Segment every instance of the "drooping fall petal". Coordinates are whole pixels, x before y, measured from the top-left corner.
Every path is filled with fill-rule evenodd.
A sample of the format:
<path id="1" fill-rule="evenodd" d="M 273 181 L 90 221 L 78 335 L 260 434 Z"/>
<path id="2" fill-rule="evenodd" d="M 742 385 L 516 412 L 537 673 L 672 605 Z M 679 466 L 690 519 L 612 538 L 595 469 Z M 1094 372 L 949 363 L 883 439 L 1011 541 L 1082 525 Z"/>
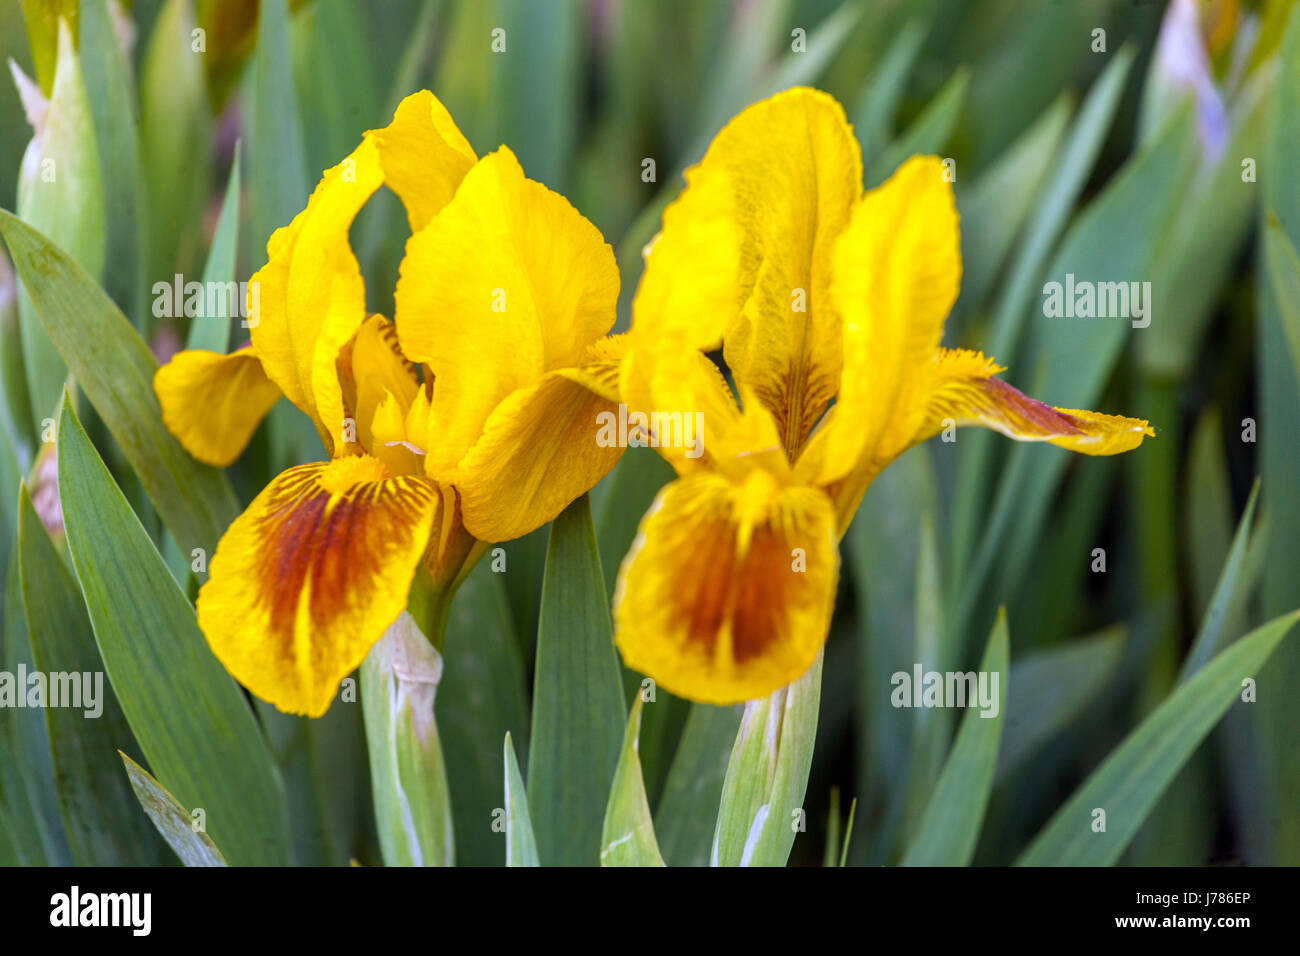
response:
<path id="1" fill-rule="evenodd" d="M 1154 432 L 1147 421 L 1086 411 L 1058 408 L 1029 397 L 994 376 L 1003 369 L 977 351 L 944 349 L 935 359 L 932 386 L 925 408 L 923 425 L 912 441 L 921 441 L 939 432 L 949 422 L 955 425 L 982 425 L 1018 441 L 1044 441 L 1072 451 L 1093 455 L 1112 455 L 1133 449 Z"/>
<path id="2" fill-rule="evenodd" d="M 425 465 L 430 475 L 441 480 L 452 473 L 477 441 L 495 407 L 514 391 L 535 386 L 546 372 L 578 365 L 585 351 L 613 325 L 619 284 L 614 255 L 599 233 L 568 201 L 539 183 L 526 179 L 513 153 L 504 147 L 479 161 L 466 176 L 452 201 L 409 240 L 396 293 L 396 323 L 404 354 L 414 362 L 428 363 L 436 379 L 430 423 L 438 439 L 431 443 Z"/>
<path id="3" fill-rule="evenodd" d="M 779 488 L 760 469 L 739 485 L 713 474 L 698 474 L 674 481 L 663 490 L 642 522 L 638 536 L 621 567 L 615 598 L 616 641 L 627 666 L 651 676 L 666 689 L 693 700 L 724 705 L 761 697 L 798 678 L 813 662 L 825 639 L 838 577 L 833 508 L 821 491 L 803 487 Z"/>
<path id="4" fill-rule="evenodd" d="M 419 476 L 390 478 L 381 463 L 372 458 L 353 456 L 290 468 L 273 480 L 226 531 L 210 564 L 210 575 L 197 600 L 198 621 L 216 657 L 252 692 L 284 711 L 319 716 L 327 710 L 341 679 L 354 669 L 405 607 L 413 575 L 425 551 L 441 500 L 436 485 Z"/>
<path id="5" fill-rule="evenodd" d="M 163 420 L 168 429 L 195 459 L 222 468 L 233 463 L 243 451 L 256 428 L 280 397 L 280 390 L 264 373 L 261 362 L 251 349 L 245 348 L 227 355 L 200 350 L 188 350 L 177 353 L 154 374 L 154 390 L 161 406 Z"/>

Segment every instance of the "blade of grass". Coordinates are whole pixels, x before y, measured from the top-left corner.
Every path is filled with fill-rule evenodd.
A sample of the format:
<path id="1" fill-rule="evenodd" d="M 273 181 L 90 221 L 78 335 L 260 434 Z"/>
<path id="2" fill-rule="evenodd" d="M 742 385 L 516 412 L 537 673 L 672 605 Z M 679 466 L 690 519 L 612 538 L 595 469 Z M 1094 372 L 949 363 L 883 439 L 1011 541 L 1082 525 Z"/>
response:
<path id="1" fill-rule="evenodd" d="M 506 856 L 506 866 L 533 867 L 540 866 L 536 841 L 529 815 L 527 796 L 512 743 L 511 734 L 507 732 L 504 738 L 503 752 L 504 769 Z"/>
<path id="2" fill-rule="evenodd" d="M 602 866 L 665 866 L 657 842 L 638 755 L 638 740 L 641 723 L 642 699 L 638 694 L 634 699 L 610 793 L 602 828 L 600 860 Z"/>
<path id="3" fill-rule="evenodd" d="M 1258 673 L 1300 616 L 1299 610 L 1272 620 L 1228 647 L 1178 688 L 1122 742 L 1057 812 L 1017 861 L 1016 865 L 1112 865 L 1118 860 L 1163 792 L 1209 732 L 1242 693 L 1243 680 Z"/>
<path id="4" fill-rule="evenodd" d="M 158 865 L 169 859 L 163 846 L 135 809 L 136 802 L 118 767 L 115 748 L 135 743 L 112 690 L 104 687 L 102 665 L 79 589 L 42 524 L 24 486 L 19 503 L 18 563 L 24 610 L 35 668 L 46 675 L 47 694 L 53 695 L 60 683 L 66 690 L 77 685 L 72 701 L 45 700 L 44 714 L 64 830 L 74 862 L 81 866 Z"/>
<path id="5" fill-rule="evenodd" d="M 59 422 L 60 495 L 70 551 L 104 665 L 130 727 L 156 776 L 187 807 L 204 809 L 208 827 L 233 864 L 284 864 L 290 860 L 284 789 L 244 694 L 207 647 L 191 607 L 94 449 L 66 400 Z"/>
<path id="6" fill-rule="evenodd" d="M 984 674 L 999 677 L 996 712 L 992 715 L 969 703 L 950 754 L 931 796 L 917 836 L 910 844 L 902 862 L 904 866 L 968 865 L 973 855 L 992 786 L 1007 696 L 1009 647 L 1005 610 L 999 613 L 980 667 L 981 684 Z"/>
<path id="7" fill-rule="evenodd" d="M 624 704 L 610 616 L 588 500 L 583 495 L 552 522 L 539 621 L 531 739 L 528 758 L 529 804 L 544 865 L 591 865 L 598 861 L 606 799 L 618 760 Z"/>
<path id="8" fill-rule="evenodd" d="M 138 803 L 161 836 L 186 867 L 227 866 L 224 857 L 204 830 L 196 828 L 189 812 L 151 775 L 125 754 L 118 751 L 119 756 L 126 772 L 126 777 Z"/>
<path id="9" fill-rule="evenodd" d="M 225 475 L 192 459 L 165 428 L 151 382 L 158 365 L 148 347 L 87 272 L 45 237 L 6 211 L 0 210 L 0 229 L 44 325 L 82 389 L 119 444 L 172 535 L 186 553 L 197 547 L 210 552 L 239 509 Z"/>

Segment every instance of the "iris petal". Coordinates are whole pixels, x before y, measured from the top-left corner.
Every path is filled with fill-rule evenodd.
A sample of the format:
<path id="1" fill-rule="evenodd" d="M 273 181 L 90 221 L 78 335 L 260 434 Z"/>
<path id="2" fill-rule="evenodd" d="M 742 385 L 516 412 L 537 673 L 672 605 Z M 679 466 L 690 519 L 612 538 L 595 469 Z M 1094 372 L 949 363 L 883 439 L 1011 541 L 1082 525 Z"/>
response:
<path id="1" fill-rule="evenodd" d="M 671 692 L 700 702 L 727 704 L 762 697 L 798 678 L 813 663 L 826 637 L 838 576 L 833 507 L 819 490 L 801 487 L 780 488 L 756 470 L 740 485 L 713 474 L 699 474 L 674 481 L 659 494 L 621 568 L 615 596 L 616 641 L 627 666 L 649 675 Z"/>
<path id="2" fill-rule="evenodd" d="M 405 607 L 412 579 L 425 551 L 441 500 L 436 485 L 421 477 L 389 478 L 382 464 L 372 458 L 353 456 L 290 468 L 275 478 L 226 531 L 210 564 L 210 578 L 198 594 L 198 621 L 215 655 L 242 684 L 283 711 L 319 716 L 327 710 L 341 679 L 351 672 Z"/>
<path id="3" fill-rule="evenodd" d="M 226 355 L 200 350 L 180 351 L 154 375 L 154 389 L 161 407 L 163 420 L 168 429 L 195 459 L 222 468 L 233 463 L 243 451 L 257 426 L 280 397 L 280 389 L 267 378 L 260 361 L 251 349 L 245 348 Z"/>

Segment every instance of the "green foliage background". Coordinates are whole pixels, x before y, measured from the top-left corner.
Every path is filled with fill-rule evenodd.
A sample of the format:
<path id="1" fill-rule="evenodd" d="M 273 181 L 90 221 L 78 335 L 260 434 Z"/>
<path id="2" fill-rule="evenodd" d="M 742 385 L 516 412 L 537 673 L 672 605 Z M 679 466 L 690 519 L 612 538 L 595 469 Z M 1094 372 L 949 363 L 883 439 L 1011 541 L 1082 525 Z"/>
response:
<path id="1" fill-rule="evenodd" d="M 1300 596 L 1300 204 L 1300 16 L 1291 0 L 1244 3 L 1259 33 L 1216 40 L 1213 64 L 1228 120 L 1221 150 L 1209 150 L 1193 104 L 1170 95 L 1154 52 L 1166 4 L 1139 0 L 390 0 L 262 0 L 138 0 L 129 6 L 136 42 L 123 57 L 106 0 L 0 0 L 0 51 L 51 90 L 57 15 L 75 15 L 84 101 L 64 100 L 84 167 L 58 200 L 24 199 L 16 187 L 30 131 L 12 83 L 0 83 L 0 203 L 37 230 L 0 220 L 10 257 L 27 280 L 21 303 L 0 263 L 0 379 L 5 393 L 0 478 L 0 559 L 6 569 L 0 669 L 105 665 L 118 699 L 109 721 L 66 721 L 55 712 L 0 709 L 0 863 L 172 861 L 134 799 L 183 832 L 185 807 L 208 807 L 212 840 L 190 848 L 186 861 L 337 863 L 378 861 L 360 708 L 340 705 L 310 723 L 247 702 L 205 649 L 189 604 L 197 585 L 179 541 L 207 543 L 280 468 L 323 454 L 303 416 L 282 402 L 227 478 L 192 464 L 161 426 L 146 385 L 156 359 L 183 345 L 227 349 L 232 329 L 178 326 L 151 313 L 151 285 L 174 276 L 245 279 L 263 262 L 266 237 L 303 207 L 314 182 L 413 89 L 432 88 L 480 154 L 509 143 L 530 176 L 567 195 L 615 247 L 622 272 L 621 328 L 661 212 L 719 127 L 745 105 L 793 84 L 818 85 L 842 101 L 861 141 L 868 187 L 915 151 L 954 158 L 966 273 L 946 343 L 981 348 L 1010 367 L 1006 379 L 1047 402 L 1150 418 L 1158 437 L 1119 459 L 1090 459 L 971 431 L 912 450 L 873 485 L 845 541 L 841 591 L 826 654 L 815 753 L 791 863 L 837 862 L 855 797 L 848 863 L 1300 863 L 1300 641 L 1285 637 Z M 556 731 L 570 688 L 555 651 L 587 647 L 641 514 L 671 473 L 649 450 L 631 450 L 575 514 L 508 546 L 508 573 L 478 568 L 454 603 L 437 709 L 461 863 L 501 864 L 507 852 L 491 811 L 514 804 L 526 782 L 536 844 L 515 843 L 515 856 L 594 864 L 608 792 L 565 785 L 613 776 L 627 706 L 593 691 L 584 738 Z M 642 708 L 639 755 L 659 849 L 668 864 L 706 863 L 739 711 L 686 704 L 661 691 Z M 1004 712 L 995 726 L 890 705 L 890 675 L 919 661 L 938 670 L 971 669 L 1010 655 Z M 1042 284 L 1070 273 L 1099 281 L 1151 280 L 1156 298 L 1153 324 L 1043 317 Z M 394 196 L 382 191 L 352 229 L 373 309 L 388 314 L 407 227 Z M 50 483 L 44 420 L 58 418 L 63 481 L 79 488 L 51 542 L 32 507 Z M 1257 702 L 1235 703 L 1245 676 L 1257 677 Z M 1092 808 L 1107 809 L 1108 837 L 1091 833 Z M 90 274 L 49 253 L 42 232 Z M 206 52 L 191 52 L 192 29 L 205 30 Z M 149 767 L 171 796 L 113 748 Z M 506 30 L 506 53 L 489 47 L 496 27 Z M 505 732 L 513 789 L 503 794 Z M 624 673 L 625 702 L 641 677 Z"/>

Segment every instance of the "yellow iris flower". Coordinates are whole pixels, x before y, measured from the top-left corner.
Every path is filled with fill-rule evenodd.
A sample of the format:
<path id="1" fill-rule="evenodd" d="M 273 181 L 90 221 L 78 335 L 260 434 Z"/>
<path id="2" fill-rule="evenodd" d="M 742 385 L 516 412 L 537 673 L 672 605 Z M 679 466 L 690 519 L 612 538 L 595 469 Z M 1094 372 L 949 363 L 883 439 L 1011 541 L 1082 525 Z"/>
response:
<path id="1" fill-rule="evenodd" d="M 800 677 L 814 663 L 827 635 L 838 575 L 838 545 L 870 481 L 901 453 L 951 424 L 988 426 L 1018 441 L 1045 441 L 1083 454 L 1113 454 L 1134 448 L 1152 431 L 1146 421 L 1047 406 L 994 377 L 1003 369 L 978 352 L 940 347 L 943 323 L 958 294 L 961 271 L 958 218 L 943 164 L 934 157 L 910 158 L 883 185 L 863 194 L 860 149 L 839 103 L 817 90 L 793 89 L 745 109 L 716 136 L 702 161 L 686 173 L 687 188 L 664 213 L 662 230 L 649 247 L 620 378 L 621 395 L 649 423 L 650 439 L 679 474 L 657 497 L 621 567 L 615 597 L 616 641 L 626 663 L 683 697 L 721 705 L 762 697 Z M 704 453 L 677 448 L 654 428 L 674 414 L 700 415 Z M 706 354 L 720 346 L 740 400 Z"/>
<path id="2" fill-rule="evenodd" d="M 595 416 L 616 409 L 622 338 L 605 338 L 614 320 L 619 284 L 614 255 L 597 230 L 560 195 L 529 179 L 506 147 L 479 160 L 440 102 L 425 90 L 402 101 L 389 127 L 369 132 L 352 155 L 325 173 L 302 213 L 269 239 L 267 264 L 250 280 L 258 284 L 259 314 L 250 317 L 251 345 L 232 354 L 184 351 L 156 373 L 155 388 L 167 426 L 195 458 L 223 467 L 236 459 L 281 393 L 313 420 L 330 460 L 292 467 L 271 481 L 222 536 L 197 602 L 198 621 L 217 658 L 251 691 L 286 711 L 320 716 L 328 707 L 337 687 L 405 608 L 417 574 L 436 594 L 449 595 L 488 542 L 508 540 L 542 526 L 601 479 L 622 451 L 593 441 Z M 347 238 L 354 217 L 382 184 L 394 190 L 405 206 L 411 230 L 396 292 L 395 322 L 367 313 L 362 275 Z"/>

